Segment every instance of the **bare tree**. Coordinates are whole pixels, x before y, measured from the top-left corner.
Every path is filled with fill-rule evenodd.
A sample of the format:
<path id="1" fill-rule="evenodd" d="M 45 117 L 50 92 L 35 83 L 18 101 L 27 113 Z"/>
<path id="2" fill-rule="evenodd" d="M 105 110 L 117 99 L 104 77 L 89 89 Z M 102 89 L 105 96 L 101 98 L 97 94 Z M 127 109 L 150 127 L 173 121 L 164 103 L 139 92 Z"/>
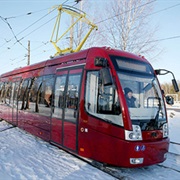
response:
<path id="1" fill-rule="evenodd" d="M 98 19 L 101 20 L 99 19 L 97 14 L 98 8 L 97 6 L 92 6 L 96 4 L 94 3 L 90 0 L 81 0 L 78 4 L 77 8 L 81 10 L 86 13 L 86 16 L 91 22 L 96 23 Z M 80 43 L 86 34 L 89 29 L 89 25 L 85 24 L 81 22 L 79 22 L 75 27 L 74 29 L 73 44 L 76 46 Z M 100 39 L 98 38 L 100 33 L 98 30 L 93 30 L 88 39 L 85 43 L 83 47 L 83 49 L 98 45 L 99 43 L 100 45 Z"/>
<path id="2" fill-rule="evenodd" d="M 153 26 L 150 20 L 151 16 L 150 16 L 153 12 L 154 0 L 115 0 L 101 1 L 99 3 L 95 2 L 94 3 L 90 0 L 81 0 L 76 6 L 76 7 L 87 13 L 88 18 L 98 26 L 98 31 L 93 31 L 88 39 L 82 48 L 87 48 L 93 46 L 108 46 L 131 52 L 137 54 L 141 54 L 146 56 L 150 59 L 155 57 L 160 54 L 161 49 L 159 49 L 157 41 L 154 41 L 155 37 L 155 33 L 157 32 L 157 27 Z M 88 24 L 84 25 L 84 24 L 80 22 L 73 28 L 73 46 L 77 46 L 87 32 L 88 30 Z M 69 44 L 69 40 L 67 36 L 65 44 Z M 72 23 L 70 19 L 68 22 Z M 89 18 L 88 14 L 91 16 Z"/>
<path id="3" fill-rule="evenodd" d="M 107 6 L 105 11 L 107 19 L 104 22 L 104 29 L 102 34 L 104 41 L 106 40 L 106 44 L 112 47 L 131 52 L 138 54 L 146 54 L 151 53 L 156 50 L 157 46 L 157 42 L 154 41 L 155 33 L 158 30 L 150 24 L 150 15 L 153 10 L 153 2 L 155 1 L 149 0 L 112 0 L 107 2 Z"/>
<path id="4" fill-rule="evenodd" d="M 178 92 L 175 92 L 174 88 L 171 82 L 167 83 L 168 82 L 161 84 L 161 87 L 164 91 L 166 96 L 166 94 L 169 94 L 174 95 L 174 94 L 178 95 L 178 100 L 180 100 L 180 92 L 176 93 Z M 180 81 L 177 82 L 179 87 L 180 87 Z"/>

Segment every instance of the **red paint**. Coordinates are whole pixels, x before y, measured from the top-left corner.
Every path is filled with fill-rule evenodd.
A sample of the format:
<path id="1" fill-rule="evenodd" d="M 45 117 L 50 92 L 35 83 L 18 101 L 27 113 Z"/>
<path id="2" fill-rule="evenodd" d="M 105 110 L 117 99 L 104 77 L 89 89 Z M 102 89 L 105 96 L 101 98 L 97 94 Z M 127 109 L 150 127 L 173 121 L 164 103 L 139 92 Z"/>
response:
<path id="1" fill-rule="evenodd" d="M 137 61 L 149 63 L 145 59 L 135 55 L 121 51 L 105 48 L 91 48 L 80 52 L 62 56 L 32 65 L 21 68 L 1 75 L 1 82 L 8 82 L 20 77 L 24 79 L 46 75 L 54 75 L 54 77 L 64 75 L 82 73 L 82 79 L 80 86 L 78 107 L 75 108 L 74 115 L 76 120 L 65 119 L 64 114 L 60 117 L 56 117 L 49 115 L 47 116 L 40 113 L 31 112 L 26 110 L 17 109 L 16 108 L 13 115 L 13 109 L 4 103 L 0 104 L 0 117 L 32 134 L 74 153 L 100 162 L 123 167 L 134 167 L 145 166 L 159 163 L 165 160 L 164 155 L 167 151 L 168 153 L 169 139 L 162 137 L 162 131 L 158 130 L 148 131 L 142 131 L 143 141 L 131 141 L 125 140 L 125 130 L 132 131 L 132 124 L 120 82 L 112 63 L 110 60 L 109 55 L 114 55 L 131 58 Z M 121 109 L 124 126 L 120 126 L 107 122 L 88 113 L 85 108 L 86 72 L 101 69 L 101 68 L 94 65 L 94 57 L 103 57 L 107 59 L 115 85 L 117 89 L 118 98 L 120 99 Z M 144 163 L 139 165 L 134 165 L 130 164 L 129 157 L 138 158 L 144 158 Z M 143 145 L 146 147 L 144 151 L 136 151 L 134 147 Z M 155 137 L 152 137 L 152 132 L 157 133 Z M 51 107 L 52 114 L 54 110 L 53 107 Z"/>

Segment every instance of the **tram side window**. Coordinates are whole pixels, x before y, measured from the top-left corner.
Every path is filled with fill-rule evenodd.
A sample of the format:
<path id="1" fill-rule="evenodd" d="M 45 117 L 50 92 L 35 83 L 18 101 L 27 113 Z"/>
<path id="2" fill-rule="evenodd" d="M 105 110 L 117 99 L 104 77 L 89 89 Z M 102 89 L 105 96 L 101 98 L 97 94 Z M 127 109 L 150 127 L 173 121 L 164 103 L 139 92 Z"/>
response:
<path id="1" fill-rule="evenodd" d="M 6 104 L 10 104 L 10 100 L 12 88 L 12 84 L 10 81 L 9 83 L 5 83 L 5 87 L 4 98 L 4 103 Z"/>
<path id="2" fill-rule="evenodd" d="M 6 103 L 15 106 L 13 105 L 17 105 L 17 93 L 19 86 L 18 86 L 20 82 L 12 82 L 14 83 L 8 82 L 10 83 L 6 83 L 2 84 L 0 92 L 0 98 L 2 103 Z"/>
<path id="3" fill-rule="evenodd" d="M 37 96 L 38 98 L 41 91 L 42 85 L 42 77 L 39 77 L 37 78 L 32 79 L 27 92 L 27 101 L 26 110 L 30 112 L 39 112 L 38 105 L 39 98 L 38 100 Z"/>
<path id="4" fill-rule="evenodd" d="M 34 84 L 35 78 L 30 78 L 32 79 L 27 79 L 23 81 L 20 92 L 20 96 L 18 100 L 18 109 L 30 111 L 33 111 L 34 109 L 34 105 L 35 107 L 34 103 L 32 103 L 33 100 L 31 92 L 33 84 Z"/>
<path id="5" fill-rule="evenodd" d="M 68 80 L 68 84 L 66 92 L 65 107 L 65 119 L 75 122 L 75 121 L 77 118 L 78 101 L 79 95 L 80 84 L 81 74 L 70 74 Z"/>
<path id="6" fill-rule="evenodd" d="M 86 93 L 85 102 L 86 110 L 91 114 L 100 118 L 105 119 L 112 122 L 112 123 L 117 124 L 123 126 L 123 122 L 121 113 L 120 108 L 120 103 L 118 97 L 116 88 L 112 85 L 104 86 L 102 83 L 102 79 L 100 79 L 100 76 L 99 71 L 89 71 L 88 73 L 87 71 L 86 89 Z"/>
<path id="7" fill-rule="evenodd" d="M 27 105 L 27 99 L 26 101 L 27 97 L 28 85 L 30 83 L 30 79 L 27 79 L 23 80 L 19 93 L 18 102 L 18 109 L 20 110 L 24 110 L 25 108 L 26 103 Z"/>
<path id="8" fill-rule="evenodd" d="M 13 101 L 14 93 L 15 85 L 14 81 L 11 85 L 10 94 L 10 99 L 9 104 L 12 105 L 13 105 Z"/>
<path id="9" fill-rule="evenodd" d="M 29 112 L 38 113 L 39 113 L 46 116 L 50 116 L 51 112 L 51 108 L 50 108 L 52 101 L 51 103 L 52 95 L 52 90 L 54 82 L 54 80 L 53 76 L 43 76 L 45 77 L 41 77 L 29 79 L 24 80 L 21 86 L 19 101 L 18 105 L 18 109 L 25 110 Z"/>
<path id="10" fill-rule="evenodd" d="M 19 87 L 20 89 L 21 85 L 22 81 L 19 81 L 15 82 L 15 85 L 13 98 L 14 102 L 14 106 L 17 106 L 18 104 L 17 105 L 18 99 Z"/>
<path id="11" fill-rule="evenodd" d="M 35 112 L 39 113 L 46 116 L 50 116 L 51 114 L 52 99 L 52 95 L 54 82 L 54 77 L 51 75 L 47 75 L 49 76 L 44 76 L 42 82 L 42 83 L 39 87 L 38 91 L 37 92 L 36 103 L 36 107 Z"/>
<path id="12" fill-rule="evenodd" d="M 53 117 L 62 118 L 62 114 L 64 106 L 65 102 L 64 104 L 65 98 L 64 100 L 65 96 L 65 88 L 67 75 L 61 75 L 56 78 L 55 89 L 54 100 L 54 104 Z"/>
<path id="13" fill-rule="evenodd" d="M 6 87 L 6 83 L 2 83 L 1 91 L 0 98 L 1 103 L 5 103 L 5 97 Z"/>

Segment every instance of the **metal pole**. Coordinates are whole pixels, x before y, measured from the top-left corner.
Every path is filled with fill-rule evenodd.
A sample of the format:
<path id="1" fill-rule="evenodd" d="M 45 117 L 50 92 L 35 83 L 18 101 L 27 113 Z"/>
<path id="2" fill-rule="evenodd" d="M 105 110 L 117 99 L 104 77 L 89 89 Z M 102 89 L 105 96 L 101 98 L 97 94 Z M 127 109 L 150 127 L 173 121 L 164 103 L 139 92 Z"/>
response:
<path id="1" fill-rule="evenodd" d="M 70 31 L 70 48 L 72 51 L 73 47 L 74 33 L 74 27 L 73 25 Z M 75 24 L 74 23 L 74 17 L 72 15 L 71 20 L 71 25 Z"/>
<path id="2" fill-rule="evenodd" d="M 28 41 L 28 58 L 27 65 L 30 65 L 30 41 Z"/>

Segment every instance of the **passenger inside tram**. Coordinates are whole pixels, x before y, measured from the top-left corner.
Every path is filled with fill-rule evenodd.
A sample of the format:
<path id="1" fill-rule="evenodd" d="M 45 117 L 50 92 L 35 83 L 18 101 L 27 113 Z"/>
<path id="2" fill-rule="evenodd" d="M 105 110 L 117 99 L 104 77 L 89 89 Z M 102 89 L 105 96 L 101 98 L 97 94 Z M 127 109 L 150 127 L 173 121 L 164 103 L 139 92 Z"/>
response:
<path id="1" fill-rule="evenodd" d="M 129 88 L 127 87 L 123 89 L 125 90 L 124 91 L 126 100 L 128 107 L 132 108 L 136 108 L 136 107 L 135 103 L 136 99 L 133 95 L 133 91 Z"/>

